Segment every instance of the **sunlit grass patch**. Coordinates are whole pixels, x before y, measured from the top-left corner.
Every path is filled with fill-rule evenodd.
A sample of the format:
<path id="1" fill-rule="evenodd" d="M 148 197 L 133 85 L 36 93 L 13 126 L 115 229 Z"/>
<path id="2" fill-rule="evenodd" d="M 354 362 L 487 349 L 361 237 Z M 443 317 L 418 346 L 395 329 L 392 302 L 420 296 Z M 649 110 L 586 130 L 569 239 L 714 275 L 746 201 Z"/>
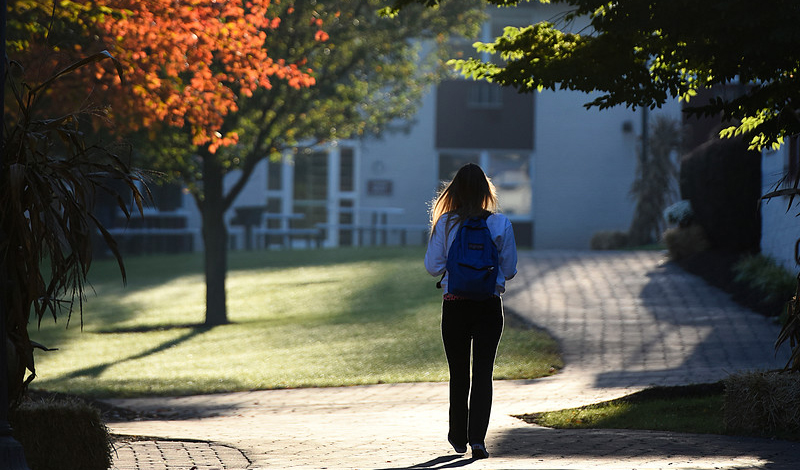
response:
<path id="1" fill-rule="evenodd" d="M 563 429 L 631 429 L 713 434 L 722 434 L 725 430 L 723 420 L 723 390 L 721 384 L 702 384 L 697 386 L 677 387 L 657 387 L 622 398 L 578 408 L 576 408 L 518 416 L 527 422 L 547 427 Z"/>
<path id="2" fill-rule="evenodd" d="M 83 332 L 74 316 L 68 329 L 45 319 L 40 331 L 32 331 L 33 339 L 59 351 L 37 353 L 37 378 L 31 386 L 56 391 L 101 396 L 127 396 L 204 393 L 239 390 L 447 380 L 447 368 L 440 337 L 441 293 L 422 266 L 423 251 L 420 247 L 238 252 L 230 255 L 227 287 L 229 324 L 211 328 L 204 328 L 205 292 L 201 254 L 128 258 L 129 284 L 123 287 L 113 262 L 98 262 L 90 275 L 97 295 L 89 297 L 85 307 Z M 542 331 L 508 325 L 498 353 L 496 378 L 532 378 L 546 375 L 561 364 L 555 342 Z"/>

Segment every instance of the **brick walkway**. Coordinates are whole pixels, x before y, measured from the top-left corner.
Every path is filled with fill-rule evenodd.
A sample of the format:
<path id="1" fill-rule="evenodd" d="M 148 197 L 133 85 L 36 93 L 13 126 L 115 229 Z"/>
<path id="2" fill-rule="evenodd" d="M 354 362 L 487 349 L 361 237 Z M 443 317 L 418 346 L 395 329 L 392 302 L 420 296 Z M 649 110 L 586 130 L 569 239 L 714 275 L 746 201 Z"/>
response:
<path id="1" fill-rule="evenodd" d="M 546 329 L 561 342 L 566 368 L 556 376 L 531 381 L 496 381 L 493 414 L 487 444 L 492 458 L 478 461 L 453 454 L 445 439 L 447 428 L 447 383 L 399 384 L 338 388 L 261 391 L 190 397 L 113 400 L 116 405 L 145 410 L 169 411 L 172 420 L 109 423 L 114 433 L 154 437 L 150 440 L 119 443 L 115 470 L 176 469 L 431 469 L 465 467 L 472 469 L 737 469 L 796 470 L 800 447 L 797 443 L 759 439 L 637 431 L 599 430 L 566 431 L 536 427 L 515 419 L 513 415 L 579 406 L 622 396 L 651 385 L 672 385 L 717 381 L 736 371 L 781 368 L 789 351 L 776 358 L 772 346 L 778 331 L 777 324 L 733 303 L 728 296 L 663 260 L 658 252 L 536 252 L 521 254 L 519 277 L 510 282 L 504 307 Z"/>

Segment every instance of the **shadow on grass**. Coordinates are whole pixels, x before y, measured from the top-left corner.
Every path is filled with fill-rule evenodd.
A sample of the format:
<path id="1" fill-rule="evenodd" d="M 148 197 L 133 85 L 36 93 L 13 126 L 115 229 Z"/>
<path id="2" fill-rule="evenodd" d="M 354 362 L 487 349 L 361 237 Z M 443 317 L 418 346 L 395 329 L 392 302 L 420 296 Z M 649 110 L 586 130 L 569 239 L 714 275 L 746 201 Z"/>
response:
<path id="1" fill-rule="evenodd" d="M 314 250 L 282 250 L 228 251 L 228 272 L 273 269 L 324 266 L 367 261 L 382 261 L 394 259 L 405 259 L 411 256 L 418 256 L 421 264 L 424 251 L 419 247 L 345 247 L 336 249 Z M 142 289 L 157 286 L 181 277 L 203 275 L 203 252 L 162 255 L 124 256 L 129 288 Z M 90 273 L 90 279 L 105 279 L 97 285 L 109 282 L 122 283 L 116 261 L 104 260 L 94 264 Z"/>
<path id="2" fill-rule="evenodd" d="M 185 324 L 157 325 L 146 325 L 127 327 L 113 328 L 96 330 L 96 334 L 117 334 L 140 333 L 147 333 L 167 331 L 187 329 L 208 331 L 212 328 L 203 324 L 193 323 L 189 323 Z"/>

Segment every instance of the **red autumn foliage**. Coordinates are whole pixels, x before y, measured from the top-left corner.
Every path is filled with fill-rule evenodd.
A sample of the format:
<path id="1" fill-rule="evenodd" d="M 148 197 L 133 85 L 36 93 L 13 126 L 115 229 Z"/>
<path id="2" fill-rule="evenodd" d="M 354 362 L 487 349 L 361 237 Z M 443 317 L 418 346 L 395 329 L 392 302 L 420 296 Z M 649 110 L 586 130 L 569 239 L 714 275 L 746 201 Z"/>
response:
<path id="1" fill-rule="evenodd" d="M 288 64 L 284 59 L 270 56 L 264 46 L 266 37 L 280 24 L 275 0 L 107 0 L 106 5 L 116 13 L 105 16 L 98 25 L 112 54 L 123 63 L 125 84 L 121 84 L 118 77 L 103 77 L 113 81 L 112 92 L 108 94 L 117 123 L 133 130 L 162 124 L 190 129 L 194 145 L 207 145 L 210 151 L 237 142 L 238 137 L 235 132 L 220 133 L 225 116 L 238 110 L 237 101 L 240 96 L 250 96 L 258 87 L 270 88 L 273 80 L 285 80 L 295 88 L 312 86 L 315 82 L 311 69 L 303 66 L 303 61 Z M 329 38 L 318 21 L 317 40 L 324 41 Z"/>

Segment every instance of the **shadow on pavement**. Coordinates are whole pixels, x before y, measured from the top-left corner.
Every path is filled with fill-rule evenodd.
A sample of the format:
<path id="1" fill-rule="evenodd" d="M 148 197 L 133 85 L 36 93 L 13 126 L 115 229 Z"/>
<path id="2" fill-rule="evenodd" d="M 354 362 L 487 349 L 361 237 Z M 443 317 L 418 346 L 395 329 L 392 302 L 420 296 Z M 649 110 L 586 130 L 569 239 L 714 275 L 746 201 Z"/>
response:
<path id="1" fill-rule="evenodd" d="M 468 458 L 458 455 L 450 455 L 446 456 L 441 456 L 428 461 L 410 466 L 396 467 L 380 469 L 375 470 L 399 470 L 438 469 L 457 468 L 464 467 L 476 461 L 476 459 Z"/>
<path id="2" fill-rule="evenodd" d="M 625 365 L 635 365 L 645 357 L 659 358 L 672 355 L 682 347 L 685 355 L 674 368 L 657 368 L 649 367 L 645 370 L 606 370 L 596 375 L 595 387 L 640 386 L 690 384 L 718 380 L 738 371 L 761 371 L 781 368 L 789 358 L 790 350 L 786 344 L 777 352 L 773 345 L 780 329 L 774 321 L 735 303 L 728 294 L 685 271 L 677 264 L 670 261 L 652 269 L 646 274 L 647 280 L 638 296 L 645 316 L 659 326 L 655 331 L 651 329 L 644 333 L 641 349 L 629 349 L 622 351 Z"/>
<path id="3" fill-rule="evenodd" d="M 532 426 L 512 429 L 495 439 L 491 446 L 492 455 L 501 458 L 522 458 L 538 460 L 545 464 L 550 460 L 557 469 L 560 462 L 595 461 L 602 458 L 611 461 L 649 462 L 667 465 L 671 462 L 696 463 L 698 468 L 714 468 L 714 462 L 726 467 L 740 458 L 742 465 L 760 459 L 764 464 L 755 468 L 762 470 L 797 470 L 797 457 L 800 453 L 800 443 L 787 441 L 731 436 L 688 434 L 648 431 L 616 430 L 559 430 Z"/>
<path id="4" fill-rule="evenodd" d="M 179 421 L 212 418 L 229 415 L 236 411 L 239 407 L 235 404 L 203 404 L 203 406 L 198 406 L 190 404 L 184 405 L 171 404 L 167 407 L 160 407 L 145 409 L 140 409 L 132 410 L 128 408 L 122 408 L 116 407 L 100 400 L 100 402 L 112 407 L 110 411 L 112 417 L 107 420 L 111 422 L 140 421 Z"/>

